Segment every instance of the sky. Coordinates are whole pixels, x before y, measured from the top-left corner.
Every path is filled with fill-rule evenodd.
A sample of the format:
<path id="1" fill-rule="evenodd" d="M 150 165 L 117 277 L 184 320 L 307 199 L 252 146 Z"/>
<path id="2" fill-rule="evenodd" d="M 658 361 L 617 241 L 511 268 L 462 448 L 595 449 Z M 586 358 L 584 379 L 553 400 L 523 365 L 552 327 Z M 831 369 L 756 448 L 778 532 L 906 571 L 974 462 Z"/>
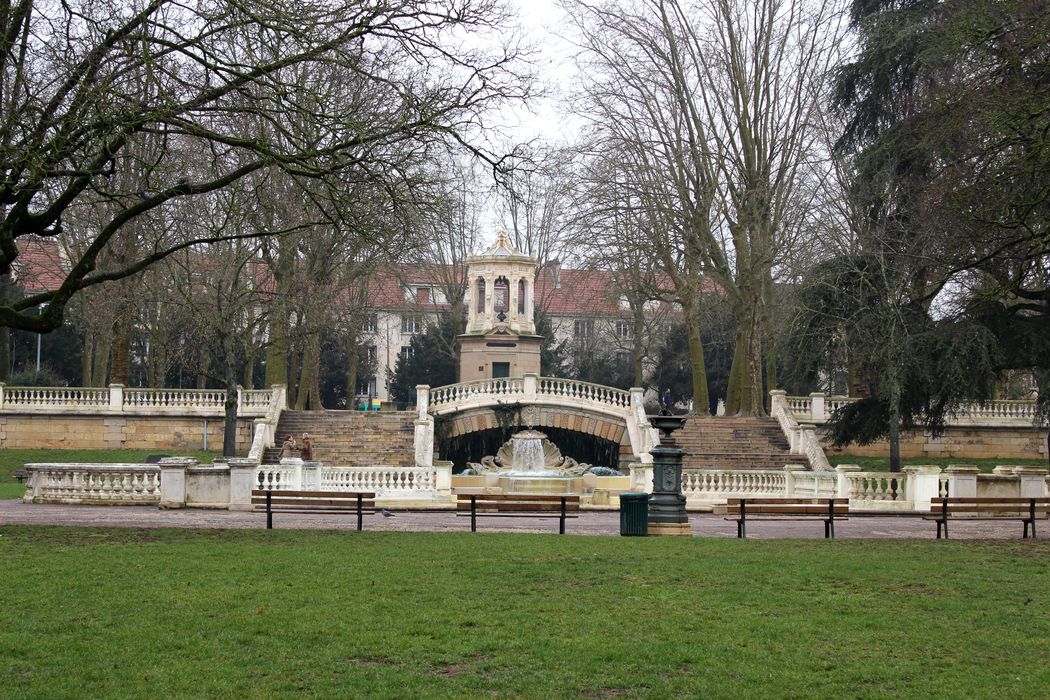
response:
<path id="1" fill-rule="evenodd" d="M 565 88 L 570 85 L 576 72 L 571 59 L 576 48 L 561 35 L 565 33 L 565 14 L 554 0 L 508 0 L 508 4 L 517 11 L 521 27 L 532 44 L 536 47 L 535 68 L 547 95 L 533 101 L 529 109 L 508 117 L 508 126 L 520 141 L 527 141 L 535 138 L 562 142 L 574 140 L 580 128 L 579 120 L 569 114 L 563 103 Z"/>

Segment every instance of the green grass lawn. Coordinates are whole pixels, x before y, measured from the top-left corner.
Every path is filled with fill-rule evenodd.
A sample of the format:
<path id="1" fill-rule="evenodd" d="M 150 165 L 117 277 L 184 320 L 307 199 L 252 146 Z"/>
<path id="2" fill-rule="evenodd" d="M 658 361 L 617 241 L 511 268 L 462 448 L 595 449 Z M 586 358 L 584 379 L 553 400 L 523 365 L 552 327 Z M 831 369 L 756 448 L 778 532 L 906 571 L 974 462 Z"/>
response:
<path id="1" fill-rule="evenodd" d="M 991 473 L 996 465 L 1025 466 L 1033 466 L 1046 469 L 1049 465 L 1046 459 L 985 458 L 981 459 L 957 457 L 934 458 L 930 457 L 902 458 L 902 466 L 917 465 L 934 465 L 943 468 L 953 464 L 959 465 L 964 464 L 977 466 L 982 473 Z M 889 471 L 889 457 L 874 457 L 843 454 L 841 455 L 828 455 L 828 460 L 833 467 L 842 464 L 855 464 L 861 467 L 863 471 Z"/>
<path id="2" fill-rule="evenodd" d="M 510 534 L 271 531 L 165 531 L 6 527 L 0 529 L 5 601 L 0 606 L 0 673 L 6 698 L 141 697 L 667 697 L 708 698 L 1045 697 L 1050 683 L 1049 542 L 787 541 L 586 537 Z"/>
<path id="3" fill-rule="evenodd" d="M 17 482 L 14 476 L 15 470 L 22 468 L 25 463 L 46 462 L 73 463 L 77 462 L 96 463 L 114 462 L 133 463 L 142 463 L 148 456 L 159 454 L 195 457 L 202 463 L 206 463 L 221 455 L 221 451 L 179 450 L 162 449 L 140 450 L 113 449 L 109 450 L 28 449 L 0 449 L 0 499 L 20 498 L 25 492 L 25 485 Z"/>

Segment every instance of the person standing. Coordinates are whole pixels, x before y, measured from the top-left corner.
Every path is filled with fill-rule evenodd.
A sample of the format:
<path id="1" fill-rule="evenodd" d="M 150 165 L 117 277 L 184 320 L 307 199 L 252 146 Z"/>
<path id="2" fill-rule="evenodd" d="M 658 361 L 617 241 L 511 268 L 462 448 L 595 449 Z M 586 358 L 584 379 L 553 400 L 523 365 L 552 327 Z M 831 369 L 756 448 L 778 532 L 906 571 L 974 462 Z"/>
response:
<path id="1" fill-rule="evenodd" d="M 288 434 L 285 441 L 283 442 L 280 454 L 281 459 L 297 457 L 296 451 L 297 453 L 298 446 L 294 438 L 291 434 Z"/>
<path id="2" fill-rule="evenodd" d="M 661 397 L 661 402 L 662 408 L 668 412 L 671 412 L 673 404 L 673 400 L 670 388 L 666 388 Z"/>
<path id="3" fill-rule="evenodd" d="M 312 461 L 313 459 L 312 445 L 308 433 L 303 433 L 300 451 L 300 458 L 304 461 Z"/>

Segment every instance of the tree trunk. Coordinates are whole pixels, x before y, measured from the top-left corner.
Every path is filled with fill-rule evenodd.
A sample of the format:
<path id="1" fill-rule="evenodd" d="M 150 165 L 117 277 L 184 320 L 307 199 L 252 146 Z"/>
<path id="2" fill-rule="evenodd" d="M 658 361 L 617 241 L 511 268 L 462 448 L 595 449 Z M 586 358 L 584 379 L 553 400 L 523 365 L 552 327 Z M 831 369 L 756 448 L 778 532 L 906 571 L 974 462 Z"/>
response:
<path id="1" fill-rule="evenodd" d="M 695 303 L 691 300 L 687 300 L 682 305 L 686 323 L 687 337 L 691 364 L 693 409 L 694 413 L 701 415 L 708 415 L 710 411 L 709 397 L 705 362 L 699 324 L 699 314 Z"/>
<path id="2" fill-rule="evenodd" d="M 350 344 L 348 355 L 348 359 L 345 380 L 346 408 L 351 411 L 355 406 L 356 391 L 358 380 L 358 376 L 360 361 L 355 338 Z"/>
<path id="3" fill-rule="evenodd" d="M 266 388 L 276 385 L 289 385 L 289 367 L 289 307 L 288 303 L 289 289 L 294 269 L 294 240 L 287 236 L 281 238 L 278 243 L 278 262 L 273 268 L 274 281 L 276 292 L 269 308 L 269 334 L 266 361 Z"/>
<path id="4" fill-rule="evenodd" d="M 888 430 L 889 454 L 889 471 L 894 473 L 901 472 L 900 441 L 900 387 L 895 377 L 890 379 L 888 417 L 889 421 Z"/>
<path id="5" fill-rule="evenodd" d="M 299 391 L 296 403 L 296 410 L 319 410 L 323 408 L 321 401 L 319 387 L 320 363 L 320 332 L 314 332 L 309 335 L 304 349 L 302 366 L 299 384 Z"/>
<path id="6" fill-rule="evenodd" d="M 91 374 L 93 381 L 92 386 L 100 387 L 107 385 L 107 377 L 109 366 L 109 361 L 110 353 L 109 344 L 105 338 L 101 339 L 96 337 L 93 349 L 93 366 Z"/>
<path id="7" fill-rule="evenodd" d="M 7 326 L 0 328 L 0 381 L 6 382 L 10 379 L 11 363 L 11 343 L 10 330 Z M 10 274 L 0 275 L 0 306 L 5 306 L 10 302 L 13 288 L 13 283 Z"/>
<path id="8" fill-rule="evenodd" d="M 223 447 L 223 456 L 230 457 L 236 456 L 237 418 L 238 389 L 237 382 L 237 371 L 234 361 L 235 354 L 229 346 L 229 340 L 225 338 L 222 344 L 224 355 L 224 382 L 226 386 L 226 392 L 224 406 Z"/>
<path id="9" fill-rule="evenodd" d="M 127 308 L 120 308 L 117 313 L 113 328 L 113 338 L 111 348 L 111 366 L 110 383 L 122 384 L 129 387 L 130 379 L 130 353 L 132 338 L 133 316 Z"/>
<path id="10" fill-rule="evenodd" d="M 767 413 L 771 408 L 769 391 L 779 388 L 777 382 L 777 367 L 776 346 L 773 336 L 773 310 L 772 306 L 773 292 L 772 276 L 771 271 L 767 271 L 764 278 L 762 295 L 763 301 L 763 328 L 765 335 L 765 341 L 763 345 L 765 353 L 765 382 L 762 394 L 763 398 L 762 402 Z"/>

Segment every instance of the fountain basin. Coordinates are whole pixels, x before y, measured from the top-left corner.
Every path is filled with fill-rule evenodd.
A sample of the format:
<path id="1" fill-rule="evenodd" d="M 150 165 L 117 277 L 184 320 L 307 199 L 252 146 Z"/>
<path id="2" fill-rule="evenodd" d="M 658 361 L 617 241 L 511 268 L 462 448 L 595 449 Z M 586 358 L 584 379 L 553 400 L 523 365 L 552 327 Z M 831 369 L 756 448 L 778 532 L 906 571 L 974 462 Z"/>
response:
<path id="1" fill-rule="evenodd" d="M 580 477 L 520 475 L 499 474 L 497 478 L 497 484 L 504 494 L 538 494 L 565 495 L 580 494 L 584 492 L 584 479 Z"/>

